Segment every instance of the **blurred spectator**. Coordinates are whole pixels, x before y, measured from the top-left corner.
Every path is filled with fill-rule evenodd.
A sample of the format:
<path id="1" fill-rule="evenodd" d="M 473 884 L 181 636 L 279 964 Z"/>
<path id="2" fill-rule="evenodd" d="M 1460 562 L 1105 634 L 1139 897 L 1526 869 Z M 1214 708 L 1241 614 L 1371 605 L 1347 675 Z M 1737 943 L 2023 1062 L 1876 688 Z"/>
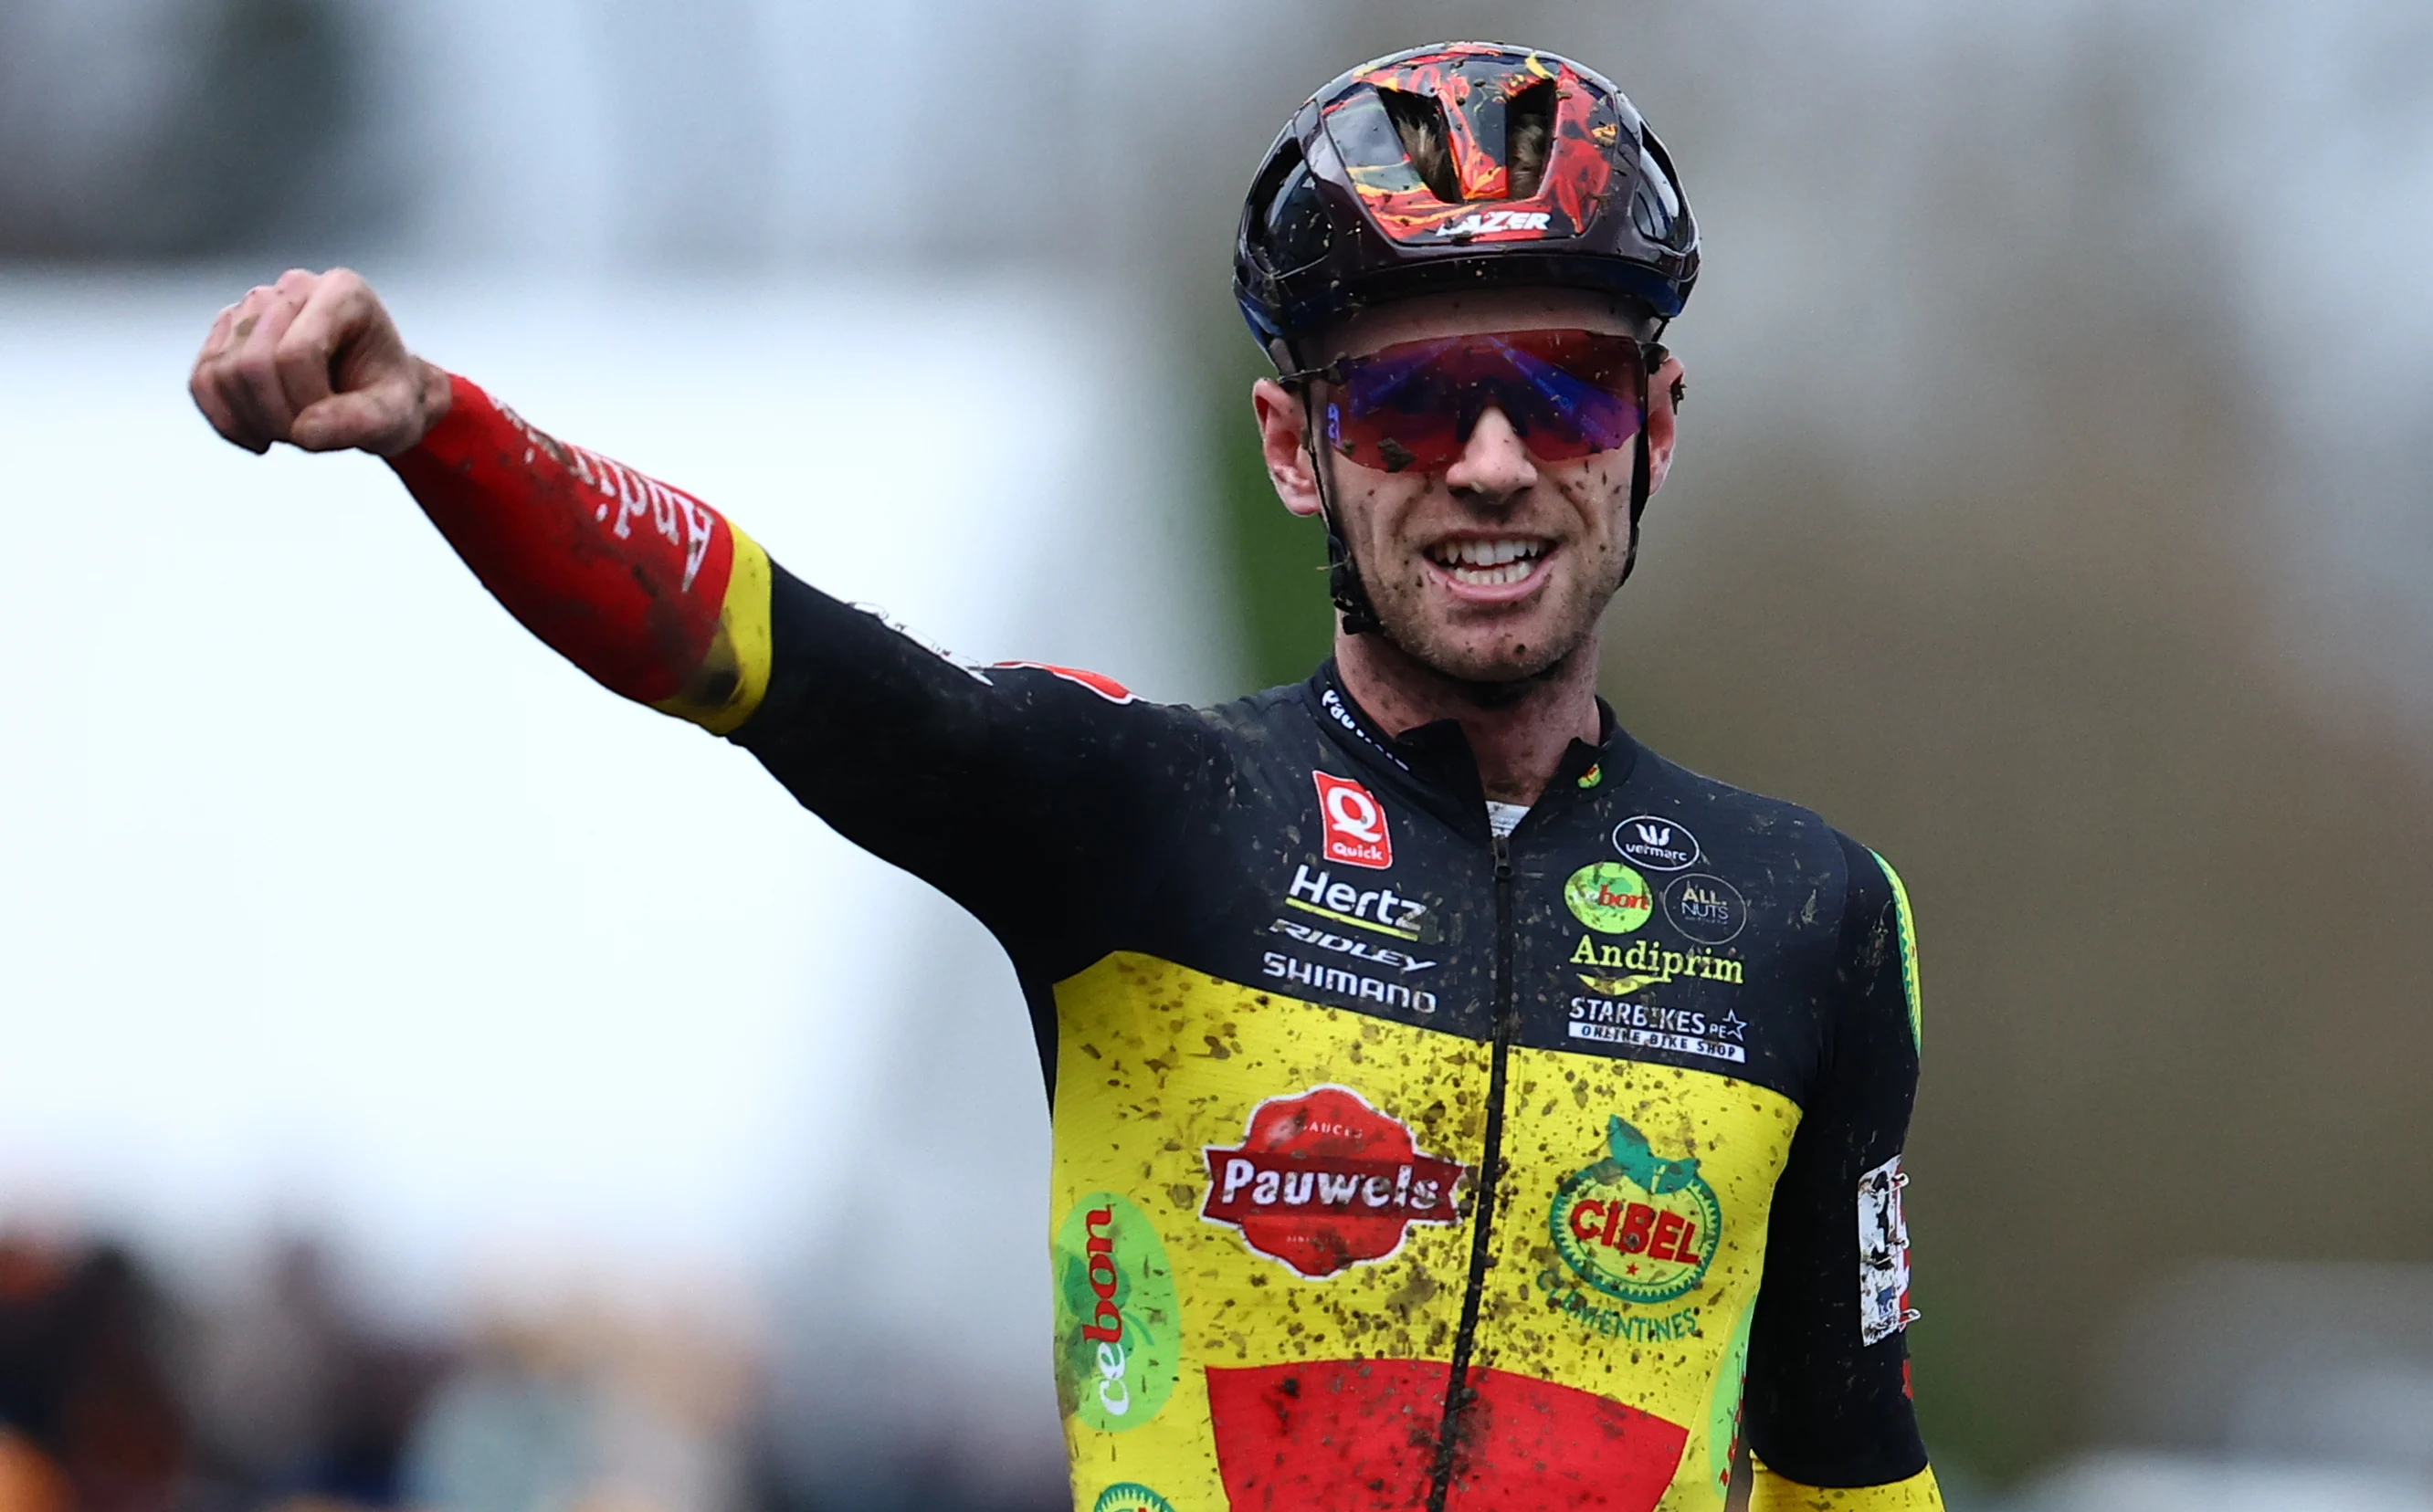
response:
<path id="1" fill-rule="evenodd" d="M 248 1502 L 264 1496 L 309 1496 L 384 1507 L 399 1501 L 399 1470 L 406 1436 L 448 1364 L 444 1351 L 383 1335 L 344 1300 L 326 1252 L 309 1241 L 289 1238 L 275 1245 L 260 1281 L 199 1321 L 191 1381 L 198 1425 L 228 1488 Z"/>
<path id="2" fill-rule="evenodd" d="M 10 1511 L 74 1507 L 77 1512 L 163 1512 L 177 1497 L 190 1456 L 190 1430 L 163 1369 L 163 1311 L 148 1279 L 124 1251 L 107 1245 L 80 1252 L 29 1238 L 0 1239 L 0 1420 L 9 1434 L 0 1443 L 0 1492 Z"/>
<path id="3" fill-rule="evenodd" d="M 654 1318 L 596 1307 L 570 1306 L 541 1317 L 497 1321 L 487 1328 L 463 1368 L 441 1388 L 413 1436 L 405 1483 L 414 1504 L 457 1512 L 740 1512 L 746 1499 L 740 1443 L 750 1382 L 744 1355 L 729 1331 L 682 1315 Z"/>

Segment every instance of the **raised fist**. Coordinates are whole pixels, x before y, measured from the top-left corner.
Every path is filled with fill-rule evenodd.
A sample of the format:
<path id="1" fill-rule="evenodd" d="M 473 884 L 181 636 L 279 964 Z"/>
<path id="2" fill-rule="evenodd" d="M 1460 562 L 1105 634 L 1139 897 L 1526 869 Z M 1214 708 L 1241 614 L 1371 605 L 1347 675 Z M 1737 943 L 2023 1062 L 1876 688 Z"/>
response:
<path id="1" fill-rule="evenodd" d="M 318 274 L 294 269 L 220 312 L 198 355 L 189 384 L 194 401 L 224 438 L 259 454 L 280 440 L 312 452 L 358 449 L 389 457 L 410 450 L 448 410 L 451 387 L 446 372 L 410 354 L 385 307 L 359 274 L 341 268 Z"/>

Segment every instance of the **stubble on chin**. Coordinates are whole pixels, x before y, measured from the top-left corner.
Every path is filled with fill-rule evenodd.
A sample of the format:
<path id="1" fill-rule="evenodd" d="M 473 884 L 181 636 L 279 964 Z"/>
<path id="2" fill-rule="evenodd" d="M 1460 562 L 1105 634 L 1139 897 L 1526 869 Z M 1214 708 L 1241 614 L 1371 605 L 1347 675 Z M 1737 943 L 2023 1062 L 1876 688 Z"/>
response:
<path id="1" fill-rule="evenodd" d="M 1387 638 L 1402 654 L 1489 707 L 1516 701 L 1531 688 L 1559 673 L 1595 632 L 1606 599 L 1572 586 L 1556 613 L 1527 616 L 1531 628 L 1469 634 L 1432 620 L 1423 605 L 1424 586 L 1413 582 L 1409 591 L 1371 596 Z"/>

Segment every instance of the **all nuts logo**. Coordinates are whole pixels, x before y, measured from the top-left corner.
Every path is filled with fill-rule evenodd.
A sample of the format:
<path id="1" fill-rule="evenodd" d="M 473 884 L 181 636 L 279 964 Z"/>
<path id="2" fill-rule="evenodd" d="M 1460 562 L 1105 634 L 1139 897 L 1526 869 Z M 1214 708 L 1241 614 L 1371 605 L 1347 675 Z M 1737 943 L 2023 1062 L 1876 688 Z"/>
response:
<path id="1" fill-rule="evenodd" d="M 1098 1192 L 1081 1198 L 1060 1225 L 1053 1247 L 1056 1270 L 1056 1378 L 1061 1412 L 1102 1432 L 1120 1432 L 1149 1421 L 1165 1404 L 1179 1377 L 1181 1354 L 1180 1310 L 1169 1263 L 1154 1227 L 1138 1207 L 1115 1193 Z"/>
<path id="2" fill-rule="evenodd" d="M 1371 869 L 1387 869 L 1392 864 L 1392 846 L 1385 812 L 1375 797 L 1358 781 L 1313 772 L 1323 824 L 1325 858 L 1333 862 Z"/>
<path id="3" fill-rule="evenodd" d="M 1711 1261 L 1722 1219 L 1719 1205 L 1710 1187 L 1699 1177 L 1696 1158 L 1667 1159 L 1655 1155 L 1646 1137 L 1621 1117 L 1608 1117 L 1608 1155 L 1566 1178 L 1556 1191 L 1550 1213 L 1550 1230 L 1556 1248 L 1571 1269 L 1591 1287 L 1628 1302 L 1659 1303 L 1681 1297 L 1700 1283 Z"/>
<path id="4" fill-rule="evenodd" d="M 1299 1095 L 1268 1099 L 1251 1112 L 1241 1147 L 1205 1148 L 1210 1186 L 1201 1215 L 1209 1221 L 1237 1226 L 1250 1248 L 1287 1264 L 1305 1278 L 1323 1279 L 1356 1265 L 1385 1259 L 1399 1249 L 1410 1223 L 1458 1223 L 1455 1191 L 1467 1167 L 1420 1153 L 1410 1130 L 1346 1087 L 1319 1086 Z"/>

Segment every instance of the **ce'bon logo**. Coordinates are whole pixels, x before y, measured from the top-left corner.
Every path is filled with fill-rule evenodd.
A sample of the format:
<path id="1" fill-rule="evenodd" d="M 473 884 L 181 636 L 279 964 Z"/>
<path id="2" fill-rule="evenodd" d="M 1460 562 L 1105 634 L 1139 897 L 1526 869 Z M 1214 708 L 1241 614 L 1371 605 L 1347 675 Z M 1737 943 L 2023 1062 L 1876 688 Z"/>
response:
<path id="1" fill-rule="evenodd" d="M 1591 929 L 1608 934 L 1627 934 L 1640 928 L 1653 913 L 1654 900 L 1650 888 L 1642 875 L 1630 866 L 1617 862 L 1599 862 L 1580 869 L 1572 875 L 1564 886 L 1564 901 L 1574 917 Z"/>
<path id="2" fill-rule="evenodd" d="M 1700 1283 L 1712 1259 L 1722 1221 L 1719 1204 L 1710 1187 L 1699 1177 L 1696 1158 L 1667 1159 L 1655 1154 L 1645 1135 L 1619 1116 L 1608 1116 L 1607 1155 L 1568 1177 L 1557 1188 L 1550 1211 L 1550 1233 L 1557 1251 L 1575 1275 L 1597 1291 L 1631 1303 L 1660 1303 L 1681 1297 Z"/>
<path id="3" fill-rule="evenodd" d="M 1082 1198 L 1066 1215 L 1056 1235 L 1056 1380 L 1062 1413 L 1101 1432 L 1120 1432 L 1140 1426 L 1154 1417 L 1169 1398 L 1180 1374 L 1180 1309 L 1170 1266 L 1162 1242 L 1147 1215 L 1121 1195 L 1100 1191 Z"/>

